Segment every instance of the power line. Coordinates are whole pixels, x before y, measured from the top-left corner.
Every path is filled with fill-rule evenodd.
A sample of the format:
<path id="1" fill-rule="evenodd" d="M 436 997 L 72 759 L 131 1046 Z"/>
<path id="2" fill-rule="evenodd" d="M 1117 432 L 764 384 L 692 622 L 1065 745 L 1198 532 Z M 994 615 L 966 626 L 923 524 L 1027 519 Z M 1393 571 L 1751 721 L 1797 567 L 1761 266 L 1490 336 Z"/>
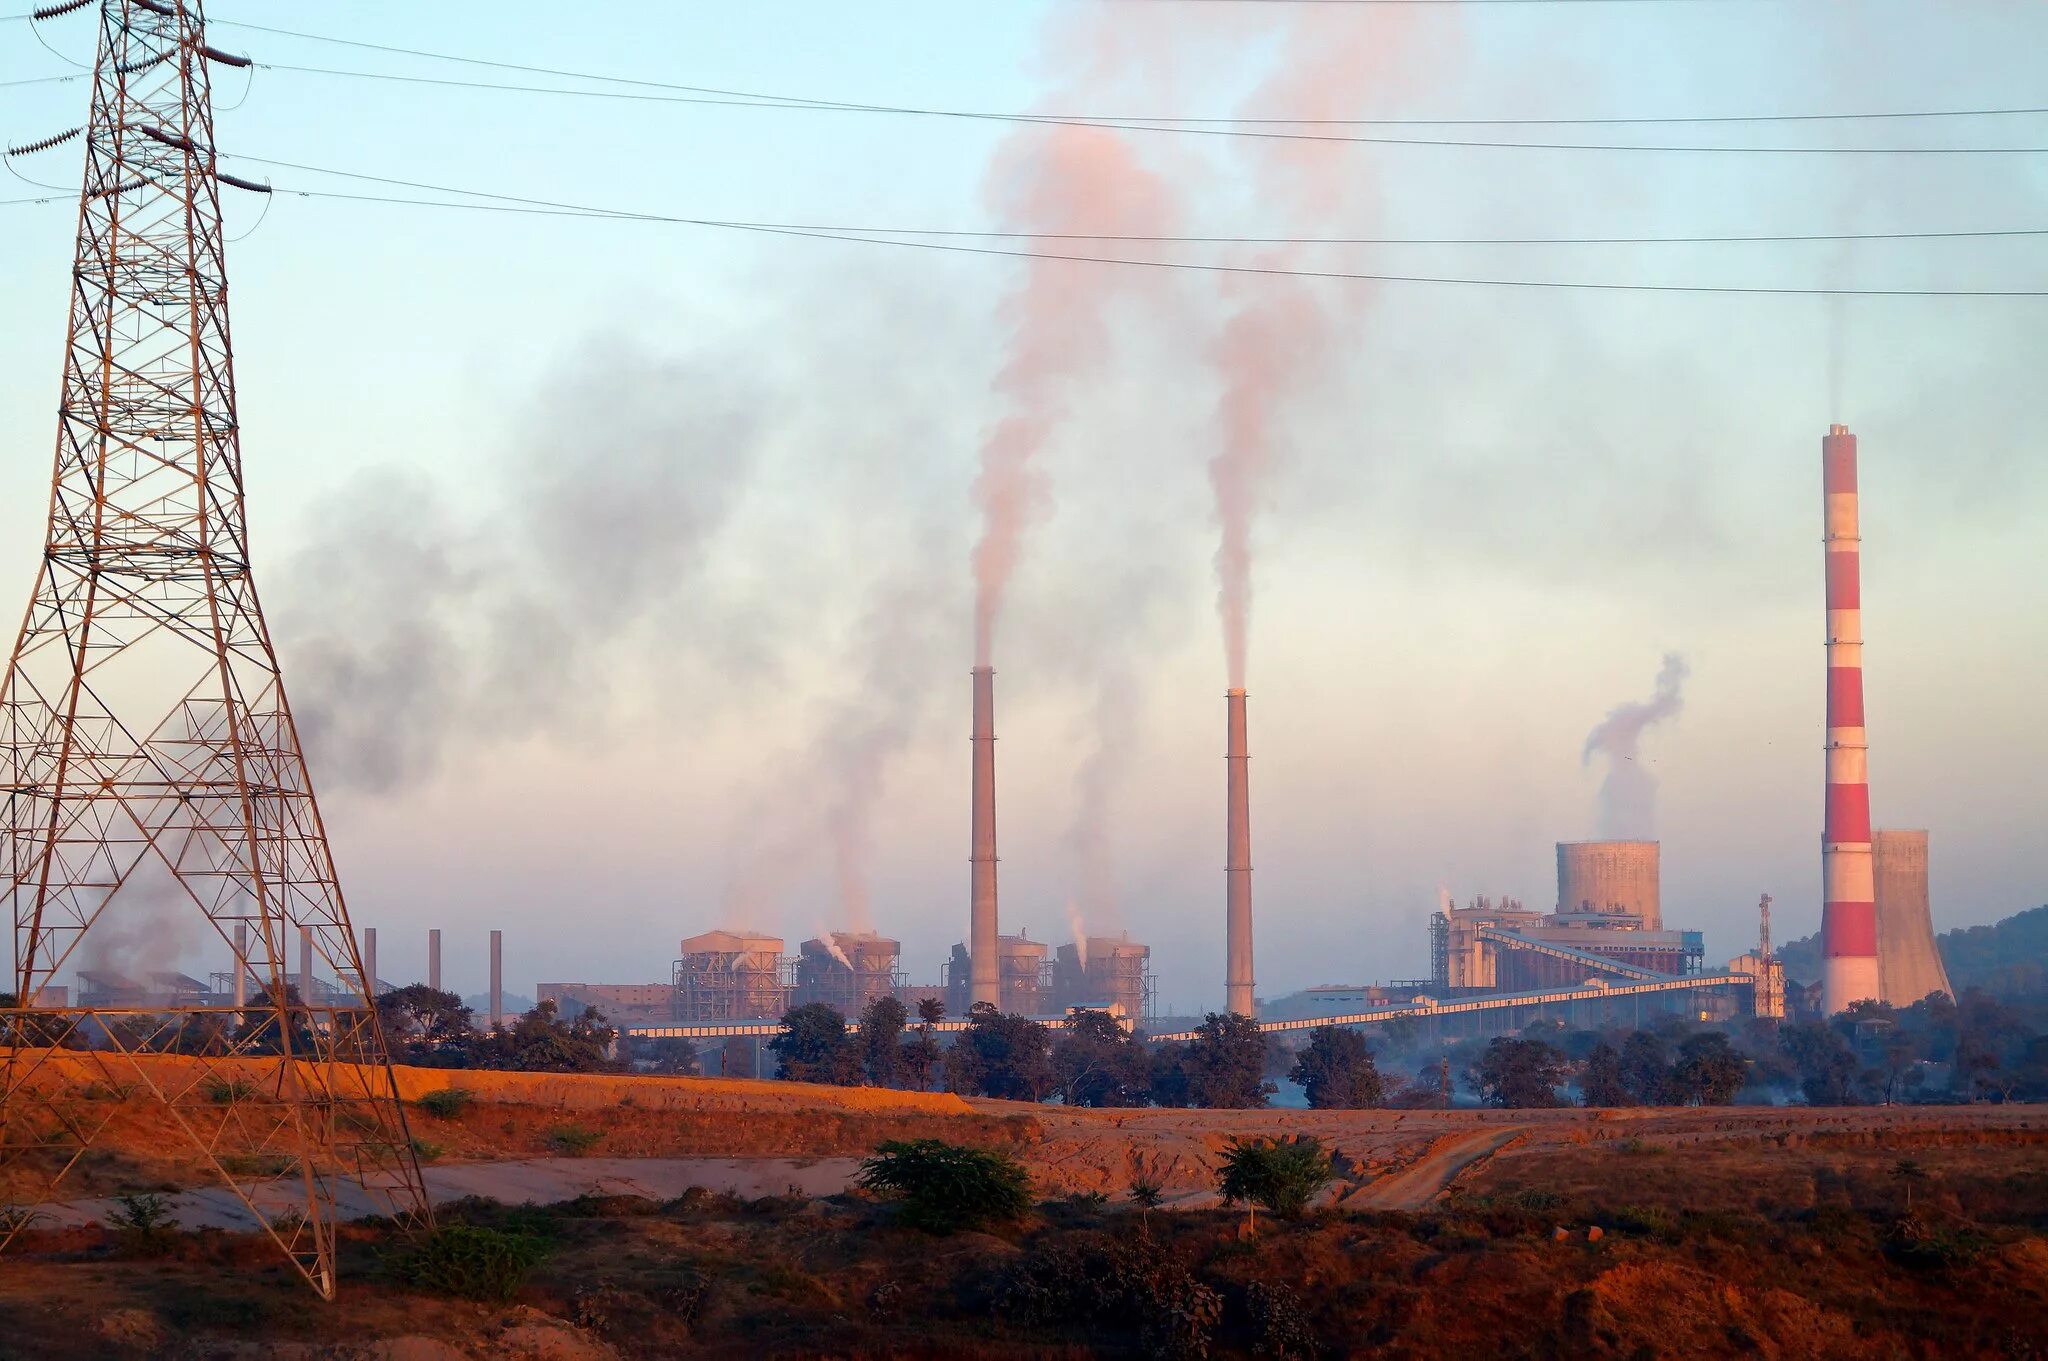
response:
<path id="1" fill-rule="evenodd" d="M 1161 131 L 1221 130 L 1210 134 L 1255 136 L 1259 127 L 1643 126 L 1983 118 L 2048 114 L 2048 105 L 1924 110 L 1541 118 L 1364 118 L 1198 117 L 1179 115 L 1107 115 L 969 110 L 837 100 L 722 87 L 711 87 L 493 60 L 423 49 L 381 44 L 235 21 L 215 23 L 315 42 L 445 62 L 691 95 L 696 98 L 674 102 L 734 101 L 753 106 L 1109 127 Z M 569 96 L 624 98 L 614 93 L 281 64 L 264 62 L 271 69 L 329 76 Z M 1609 147 L 1556 144 L 1564 149 L 1776 151 L 1780 148 Z M 2044 148 L 1899 148 L 1907 152 L 1938 150 L 1988 153 L 2040 150 Z M 1395 139 L 1337 138 L 1305 133 L 1269 133 L 1294 140 L 1391 141 Z M 1654 0 L 1525 0 L 1552 3 L 1650 3 Z M 1892 148 L 1811 148 L 1814 153 Z M 1703 0 L 1667 0 L 1676 3 L 1699 3 Z"/>
<path id="2" fill-rule="evenodd" d="M 309 197 L 355 198 L 359 201 L 405 202 L 414 206 L 475 211 L 547 210 L 552 214 L 663 223 L 791 237 L 1015 259 L 1238 275 L 1531 290 L 1804 297 L 1973 298 L 2048 298 L 2048 289 L 1898 289 L 1659 284 L 1395 274 L 1372 272 L 1303 269 L 1031 251 L 936 241 L 858 235 L 846 230 L 826 230 L 794 225 L 755 224 L 616 209 L 475 190 L 360 173 L 235 153 L 234 157 L 251 163 L 489 201 L 480 205 L 328 194 L 323 191 L 283 190 Z"/>

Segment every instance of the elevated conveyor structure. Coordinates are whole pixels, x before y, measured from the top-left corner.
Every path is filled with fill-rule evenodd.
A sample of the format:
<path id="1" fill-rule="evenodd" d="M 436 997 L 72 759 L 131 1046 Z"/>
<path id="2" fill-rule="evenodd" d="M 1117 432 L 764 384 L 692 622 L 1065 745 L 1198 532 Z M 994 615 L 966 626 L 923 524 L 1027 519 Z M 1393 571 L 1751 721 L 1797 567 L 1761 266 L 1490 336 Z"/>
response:
<path id="1" fill-rule="evenodd" d="M 1524 950 L 1552 958 L 1579 964 L 1591 969 L 1641 981 L 1656 981 L 1675 976 L 1624 962 L 1598 953 L 1582 951 L 1548 942 L 1537 940 L 1501 929 L 1487 928 L 1478 932 L 1479 939 L 1510 948 Z"/>

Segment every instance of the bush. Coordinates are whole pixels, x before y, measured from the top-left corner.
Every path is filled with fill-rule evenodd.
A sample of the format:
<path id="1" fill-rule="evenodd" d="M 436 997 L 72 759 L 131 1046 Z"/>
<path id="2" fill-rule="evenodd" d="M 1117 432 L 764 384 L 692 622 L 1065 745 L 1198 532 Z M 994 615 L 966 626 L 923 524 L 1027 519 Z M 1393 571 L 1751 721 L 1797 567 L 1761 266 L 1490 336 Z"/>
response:
<path id="1" fill-rule="evenodd" d="M 1298 1293 L 1285 1283 L 1254 1281 L 1246 1289 L 1245 1304 L 1254 1339 L 1254 1353 L 1259 1356 L 1281 1358 L 1285 1361 L 1311 1361 L 1319 1352 L 1320 1346 L 1306 1309 Z"/>
<path id="2" fill-rule="evenodd" d="M 1227 1203 L 1249 1202 L 1283 1218 L 1299 1218 L 1311 1200 L 1335 1178 L 1331 1160 L 1318 1139 L 1308 1135 L 1279 1140 L 1231 1140 L 1226 1148 L 1218 1187 Z"/>
<path id="3" fill-rule="evenodd" d="M 1671 1215 L 1663 1209 L 1653 1206 L 1623 1205 L 1604 1217 L 1607 1221 L 1606 1227 L 1614 1231 L 1634 1236 L 1653 1237 L 1676 1241 L 1679 1236 L 1677 1226 Z"/>
<path id="4" fill-rule="evenodd" d="M 125 1250 L 137 1256 L 161 1256 L 168 1253 L 178 1228 L 178 1222 L 169 1198 L 159 1193 L 139 1193 L 115 1196 L 119 1208 L 108 1214 L 106 1223 L 116 1231 Z"/>
<path id="5" fill-rule="evenodd" d="M 1007 1154 L 964 1147 L 930 1138 L 887 1142 L 862 1164 L 856 1182 L 865 1189 L 900 1197 L 902 1222 L 937 1234 L 1017 1219 L 1030 1209 L 1030 1179 L 1025 1169 Z"/>
<path id="6" fill-rule="evenodd" d="M 1991 1246 L 1989 1238 L 1968 1228 L 1935 1227 L 1909 1214 L 1895 1222 L 1886 1234 L 1884 1248 L 1886 1255 L 1901 1265 L 1924 1271 L 1943 1272 L 1972 1265 Z"/>
<path id="7" fill-rule="evenodd" d="M 473 1091 L 462 1088 L 447 1088 L 425 1093 L 414 1103 L 420 1108 L 438 1119 L 451 1120 L 460 1117 L 473 1101 L 476 1095 Z"/>
<path id="8" fill-rule="evenodd" d="M 1135 1330 L 1139 1353 L 1149 1357 L 1198 1359 L 1209 1356 L 1213 1335 L 1222 1318 L 1222 1300 L 1217 1291 L 1196 1279 L 1183 1264 L 1162 1258 L 1148 1248 L 1090 1236 L 1056 1243 L 1029 1255 L 1012 1268 L 998 1286 L 993 1303 L 997 1312 L 1025 1323 L 1046 1326 L 1091 1325 L 1089 1344 L 1100 1346 L 1102 1331 Z"/>
<path id="9" fill-rule="evenodd" d="M 202 1089 L 209 1100 L 217 1104 L 228 1104 L 255 1095 L 256 1087 L 246 1080 L 238 1078 L 234 1079 L 207 1078 L 202 1085 Z"/>
<path id="10" fill-rule="evenodd" d="M 448 1224 L 434 1230 L 390 1264 L 393 1275 L 413 1288 L 479 1301 L 503 1302 L 511 1299 L 549 1250 L 538 1236 L 459 1224 Z"/>
<path id="11" fill-rule="evenodd" d="M 413 1136 L 410 1142 L 413 1154 L 419 1161 L 430 1162 L 440 1158 L 447 1150 L 445 1145 Z"/>
<path id="12" fill-rule="evenodd" d="M 564 1156 L 581 1157 L 603 1137 L 603 1132 L 575 1124 L 555 1126 L 545 1135 L 545 1141 L 552 1150 Z"/>

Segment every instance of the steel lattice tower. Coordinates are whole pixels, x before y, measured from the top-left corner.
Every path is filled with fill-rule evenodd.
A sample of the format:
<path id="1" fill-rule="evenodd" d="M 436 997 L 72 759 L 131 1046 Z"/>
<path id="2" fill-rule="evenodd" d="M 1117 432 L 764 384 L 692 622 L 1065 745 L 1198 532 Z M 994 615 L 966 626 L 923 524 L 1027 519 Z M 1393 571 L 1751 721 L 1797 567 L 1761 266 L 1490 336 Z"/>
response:
<path id="1" fill-rule="evenodd" d="M 420 1225 L 430 1212 L 249 563 L 219 198 L 221 180 L 214 147 L 208 63 L 230 59 L 206 45 L 201 0 L 102 0 L 47 543 L 0 697 L 7 893 L 13 911 L 16 981 L 0 1013 L 0 1203 L 20 1207 L 82 1190 L 81 1155 L 102 1138 L 166 1154 L 174 1147 L 239 1195 L 320 1294 L 333 1296 L 336 1185 L 356 1181 L 376 1207 Z M 233 989 L 165 1005 L 47 1006 L 61 969 L 93 966 L 96 940 L 136 937 L 181 916 L 236 952 Z M 20 1209 L 0 1217 L 0 1247 L 34 1218 Z"/>

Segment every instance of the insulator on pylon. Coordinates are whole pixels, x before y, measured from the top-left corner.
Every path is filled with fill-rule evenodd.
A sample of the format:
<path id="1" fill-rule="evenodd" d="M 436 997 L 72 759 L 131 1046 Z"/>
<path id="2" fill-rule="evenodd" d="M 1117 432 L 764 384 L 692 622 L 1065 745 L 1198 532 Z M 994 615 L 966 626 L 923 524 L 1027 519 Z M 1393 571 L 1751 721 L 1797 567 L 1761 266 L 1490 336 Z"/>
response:
<path id="1" fill-rule="evenodd" d="M 150 125 L 140 125 L 137 130 L 143 135 L 166 146 L 192 153 L 195 149 L 193 142 L 187 137 L 171 134 Z"/>
<path id="2" fill-rule="evenodd" d="M 254 64 L 250 57 L 227 53 L 208 45 L 201 48 L 202 55 L 209 60 L 235 68 L 245 68 Z"/>
<path id="3" fill-rule="evenodd" d="M 10 157 L 27 155 L 54 148 L 76 138 L 83 132 L 83 128 L 75 128 L 66 132 L 25 145 L 9 147 L 7 153 Z"/>
<path id="4" fill-rule="evenodd" d="M 98 192 L 95 197 L 111 197 L 134 190 L 147 187 L 153 182 L 145 178 L 139 178 L 118 184 Z"/>
<path id="5" fill-rule="evenodd" d="M 156 0 L 132 0 L 136 6 L 164 17 L 176 17 L 178 12 L 175 7 L 160 3 Z"/>
<path id="6" fill-rule="evenodd" d="M 126 63 L 118 65 L 116 69 L 121 75 L 130 75 L 138 73 L 164 61 L 171 53 L 166 51 L 151 55 Z"/>
<path id="7" fill-rule="evenodd" d="M 31 19 L 40 21 L 62 16 L 86 7 L 93 0 L 66 0 L 66 2 L 42 7 L 32 12 Z"/>
<path id="8" fill-rule="evenodd" d="M 254 182 L 223 172 L 216 170 L 215 177 L 218 181 L 249 192 L 264 194 L 273 193 L 271 186 Z"/>

